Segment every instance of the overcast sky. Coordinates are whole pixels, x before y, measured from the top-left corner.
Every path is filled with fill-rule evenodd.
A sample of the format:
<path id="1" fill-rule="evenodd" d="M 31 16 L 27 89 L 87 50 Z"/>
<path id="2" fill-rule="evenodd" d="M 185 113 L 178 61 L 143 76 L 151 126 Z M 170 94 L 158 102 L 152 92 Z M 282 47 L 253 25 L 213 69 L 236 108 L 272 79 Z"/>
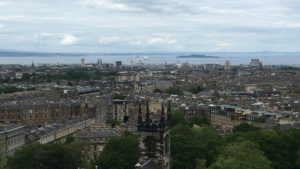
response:
<path id="1" fill-rule="evenodd" d="M 28 51 L 67 52 L 131 52 L 154 51 L 197 51 L 201 52 L 214 51 L 300 51 L 300 0 L 0 0 L 0 49 L 10 49 Z"/>

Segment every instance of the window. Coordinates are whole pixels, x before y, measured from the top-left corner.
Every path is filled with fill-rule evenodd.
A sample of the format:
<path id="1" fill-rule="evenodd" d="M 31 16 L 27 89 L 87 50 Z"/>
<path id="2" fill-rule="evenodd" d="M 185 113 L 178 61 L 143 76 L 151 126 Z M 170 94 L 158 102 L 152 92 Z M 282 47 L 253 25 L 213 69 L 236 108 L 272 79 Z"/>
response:
<path id="1" fill-rule="evenodd" d="M 148 136 L 144 141 L 146 148 L 146 155 L 150 158 L 155 158 L 156 148 L 156 141 L 155 137 L 151 136 Z"/>

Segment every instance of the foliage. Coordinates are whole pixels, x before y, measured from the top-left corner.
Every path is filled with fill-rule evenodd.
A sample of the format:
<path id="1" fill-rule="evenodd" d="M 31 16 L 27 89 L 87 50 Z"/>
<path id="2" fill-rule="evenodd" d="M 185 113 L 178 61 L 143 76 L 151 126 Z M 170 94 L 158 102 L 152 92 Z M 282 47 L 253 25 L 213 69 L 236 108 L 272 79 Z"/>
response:
<path id="1" fill-rule="evenodd" d="M 92 166 L 98 165 L 100 169 L 101 168 L 118 169 L 134 169 L 135 164 L 138 162 L 139 154 L 139 142 L 137 137 L 132 134 L 128 133 L 125 134 L 125 135 L 119 138 L 113 138 L 108 141 L 103 150 L 100 156 L 98 156 Z"/>
<path id="2" fill-rule="evenodd" d="M 163 93 L 163 91 L 157 88 L 155 88 L 153 92 L 156 93 Z"/>
<path id="3" fill-rule="evenodd" d="M 113 99 L 116 100 L 116 99 L 121 100 L 125 100 L 126 99 L 126 95 L 125 97 L 122 93 L 117 93 L 113 95 Z"/>
<path id="4" fill-rule="evenodd" d="M 183 91 L 179 88 L 181 87 L 175 87 L 177 86 L 173 87 L 169 87 L 169 88 L 165 90 L 165 93 L 169 94 L 178 95 L 183 95 Z"/>
<path id="5" fill-rule="evenodd" d="M 194 169 L 207 169 L 206 165 L 206 161 L 201 159 L 197 159 L 196 162 L 196 168 Z"/>
<path id="6" fill-rule="evenodd" d="M 0 88 L 0 95 L 2 93 L 7 94 L 8 93 L 12 93 L 16 92 L 23 91 L 23 89 L 15 87 L 16 86 L 6 86 L 8 87 Z"/>
<path id="7" fill-rule="evenodd" d="M 270 161 L 264 156 L 262 151 L 259 149 L 258 145 L 250 141 L 244 141 L 239 143 L 235 143 L 231 145 L 226 146 L 218 158 L 217 161 L 210 166 L 209 169 L 270 169 Z"/>
<path id="8" fill-rule="evenodd" d="M 178 110 L 174 110 L 172 113 L 172 125 L 176 126 L 176 125 L 180 124 L 184 124 L 186 123 L 184 115 L 184 113 L 177 109 Z"/>
<path id="9" fill-rule="evenodd" d="M 70 135 L 66 137 L 65 144 L 69 144 L 74 142 L 75 140 L 73 136 L 71 135 Z"/>
<path id="10" fill-rule="evenodd" d="M 262 128 L 258 127 L 245 123 L 241 123 L 243 124 L 238 125 L 233 128 L 233 133 L 240 132 L 249 132 L 259 130 Z"/>
<path id="11" fill-rule="evenodd" d="M 215 155 L 217 152 L 217 147 L 222 144 L 221 139 L 217 134 L 213 128 L 207 126 L 203 127 L 192 127 L 182 125 L 178 125 L 172 128 L 171 135 L 171 143 L 172 169 L 183 169 L 181 168 L 189 169 L 193 169 L 198 168 L 204 165 L 210 165 L 213 160 Z"/>
<path id="12" fill-rule="evenodd" d="M 104 72 L 97 69 L 87 69 L 79 68 L 75 68 L 73 69 L 67 70 L 63 73 L 53 73 L 45 72 L 44 74 L 40 74 L 37 76 L 37 80 L 40 82 L 56 82 L 62 80 L 76 81 L 80 81 L 85 80 L 85 81 L 90 80 L 100 80 L 106 77 L 116 76 L 117 74 L 118 73 L 114 71 L 110 71 Z"/>
<path id="13" fill-rule="evenodd" d="M 204 125 L 210 125 L 210 123 L 209 119 L 205 116 L 195 116 L 191 118 L 190 124 L 192 125 L 196 124 L 197 125 L 201 125 L 199 126 Z"/>
<path id="14" fill-rule="evenodd" d="M 81 152 L 81 148 L 80 144 L 74 144 L 46 144 L 45 145 L 39 144 L 30 144 L 25 146 L 21 149 L 17 151 L 13 157 L 9 158 L 8 165 L 9 169 L 51 169 L 55 168 L 56 169 L 71 169 L 78 168 L 80 165 Z"/>
<path id="15" fill-rule="evenodd" d="M 28 73 L 23 73 L 22 77 L 22 81 L 29 81 L 31 77 L 32 76 Z"/>
<path id="16" fill-rule="evenodd" d="M 109 118 L 109 120 L 108 118 L 106 122 L 111 125 L 112 129 L 113 128 L 121 123 L 119 121 L 115 119 Z"/>
<path id="17" fill-rule="evenodd" d="M 267 158 L 271 161 L 271 167 L 275 169 L 297 169 L 296 162 L 297 164 L 297 154 L 300 147 L 300 130 L 294 129 L 289 130 L 285 131 L 279 131 L 272 129 L 263 129 L 250 132 L 238 132 L 231 135 L 226 136 L 226 143 L 232 143 L 236 142 L 250 140 L 248 141 L 256 142 L 264 153 Z"/>
<path id="18" fill-rule="evenodd" d="M 196 94 L 197 94 L 203 90 L 203 88 L 199 85 L 193 85 L 189 90 L 191 93 Z"/>

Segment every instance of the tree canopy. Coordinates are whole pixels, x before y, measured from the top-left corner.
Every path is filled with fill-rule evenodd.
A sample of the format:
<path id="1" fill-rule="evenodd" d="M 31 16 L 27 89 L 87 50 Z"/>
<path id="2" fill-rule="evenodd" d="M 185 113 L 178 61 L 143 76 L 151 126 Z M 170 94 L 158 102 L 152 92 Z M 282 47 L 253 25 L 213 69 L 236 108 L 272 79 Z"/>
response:
<path id="1" fill-rule="evenodd" d="M 263 152 L 259 149 L 258 145 L 253 142 L 249 141 L 245 141 L 238 143 L 234 143 L 231 145 L 227 145 L 221 153 L 216 161 L 208 168 L 211 169 L 270 169 L 271 167 L 271 162 L 264 156 Z"/>
<path id="2" fill-rule="evenodd" d="M 169 88 L 165 90 L 165 93 L 169 94 L 178 95 L 183 95 L 183 90 L 182 92 L 181 88 L 174 86 L 176 87 L 169 87 Z"/>
<path id="3" fill-rule="evenodd" d="M 75 144 L 44 144 L 46 145 L 38 144 L 30 144 L 25 146 L 21 149 L 16 152 L 13 157 L 9 158 L 7 164 L 9 169 L 66 169 L 71 169 L 78 168 L 81 164 L 80 165 L 81 153 L 81 145 L 73 143 Z"/>
<path id="4" fill-rule="evenodd" d="M 134 169 L 135 164 L 138 162 L 139 154 L 139 142 L 137 137 L 130 133 L 126 133 L 125 135 L 119 138 L 111 138 L 107 143 L 104 148 L 102 152 L 97 158 L 93 164 L 92 166 L 98 165 L 100 168 L 119 169 Z"/>
<path id="5" fill-rule="evenodd" d="M 217 135 L 214 129 L 208 126 L 202 127 L 194 127 L 192 128 L 188 126 L 184 125 L 178 125 L 173 128 L 171 132 L 172 168 L 175 169 L 195 169 L 198 164 L 200 163 L 205 166 L 206 165 L 210 165 L 213 160 L 215 155 L 217 151 L 217 147 L 221 145 L 221 137 Z"/>
<path id="6" fill-rule="evenodd" d="M 184 114 L 183 112 L 177 109 L 173 111 L 172 112 L 172 124 L 175 126 L 179 124 L 184 124 L 186 123 L 185 119 Z"/>

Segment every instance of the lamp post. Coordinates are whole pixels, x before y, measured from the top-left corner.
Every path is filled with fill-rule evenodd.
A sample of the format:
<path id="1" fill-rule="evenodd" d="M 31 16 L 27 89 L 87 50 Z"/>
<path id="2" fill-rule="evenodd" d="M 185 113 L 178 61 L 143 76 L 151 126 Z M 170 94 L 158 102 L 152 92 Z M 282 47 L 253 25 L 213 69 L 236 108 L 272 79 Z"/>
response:
<path id="1" fill-rule="evenodd" d="M 96 164 L 95 169 L 98 169 L 98 166 Z"/>

